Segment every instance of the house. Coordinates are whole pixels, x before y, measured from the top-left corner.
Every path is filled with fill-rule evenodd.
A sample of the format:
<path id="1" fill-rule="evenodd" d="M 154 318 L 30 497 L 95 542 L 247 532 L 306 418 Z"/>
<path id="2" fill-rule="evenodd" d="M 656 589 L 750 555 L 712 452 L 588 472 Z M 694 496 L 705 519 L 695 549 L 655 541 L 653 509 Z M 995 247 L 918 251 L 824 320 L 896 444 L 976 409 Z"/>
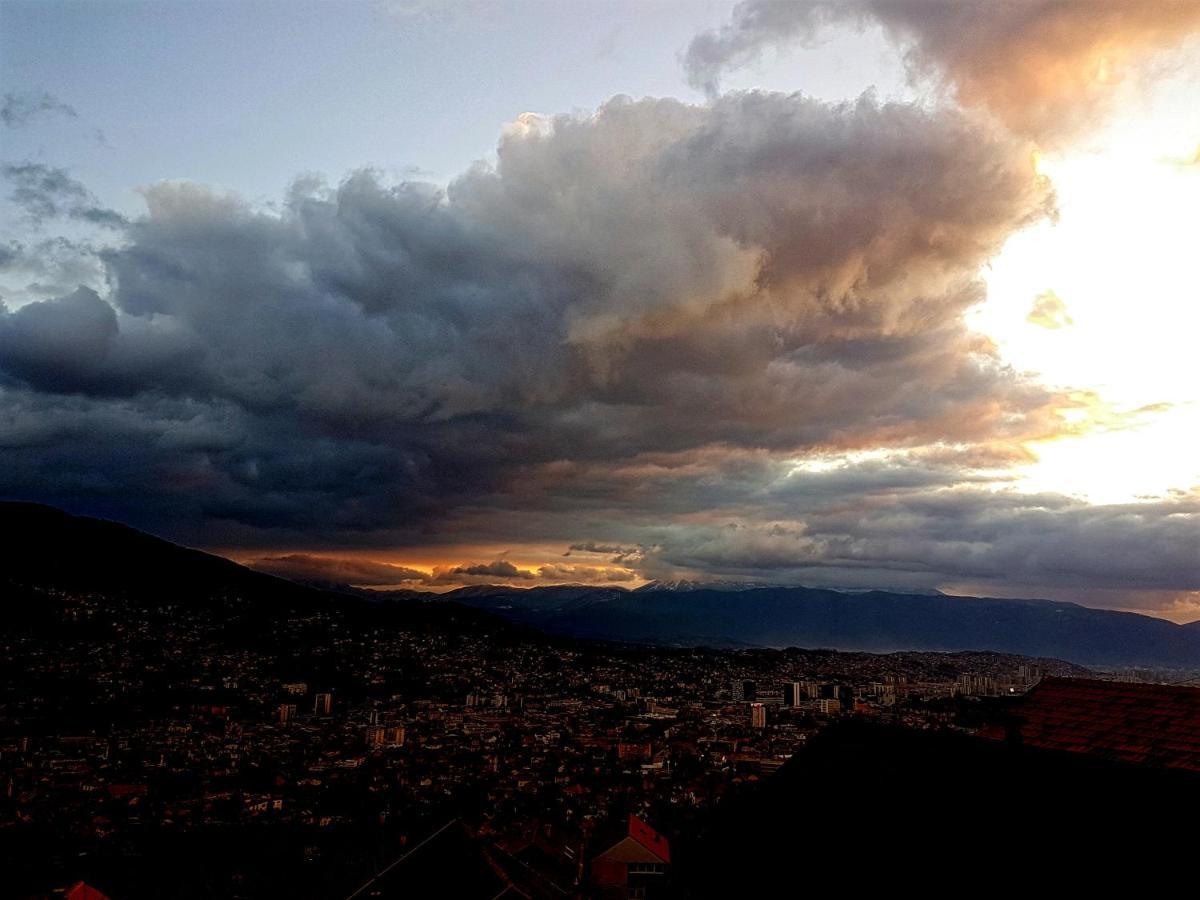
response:
<path id="1" fill-rule="evenodd" d="M 668 840 L 638 817 L 630 814 L 625 836 L 593 859 L 591 869 L 592 882 L 597 896 L 605 898 L 645 898 L 649 900 L 663 893 L 663 884 L 670 865 L 670 849 Z"/>
<path id="2" fill-rule="evenodd" d="M 109 898 L 102 892 L 81 880 L 65 890 L 64 895 L 65 900 L 109 900 Z"/>

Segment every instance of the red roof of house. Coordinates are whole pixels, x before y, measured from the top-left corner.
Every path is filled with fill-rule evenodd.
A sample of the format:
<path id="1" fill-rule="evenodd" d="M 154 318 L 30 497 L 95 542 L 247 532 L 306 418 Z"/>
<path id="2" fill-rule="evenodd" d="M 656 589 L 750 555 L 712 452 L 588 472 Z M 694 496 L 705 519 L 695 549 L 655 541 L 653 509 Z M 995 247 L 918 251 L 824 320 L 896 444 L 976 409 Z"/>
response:
<path id="1" fill-rule="evenodd" d="M 1149 766 L 1200 771 L 1200 688 L 1065 678 L 1045 678 L 1014 706 L 1013 712 L 1019 726 L 1021 741 L 1026 746 L 1090 754 L 1116 761 Z M 999 740 L 1006 737 L 1006 727 L 997 724 L 982 731 L 983 736 Z"/>
<path id="2" fill-rule="evenodd" d="M 635 815 L 629 815 L 629 836 L 655 855 L 665 863 L 670 863 L 670 852 L 668 840 Z"/>
<path id="3" fill-rule="evenodd" d="M 65 892 L 65 900 L 110 900 L 105 894 L 82 881 L 79 881 Z"/>

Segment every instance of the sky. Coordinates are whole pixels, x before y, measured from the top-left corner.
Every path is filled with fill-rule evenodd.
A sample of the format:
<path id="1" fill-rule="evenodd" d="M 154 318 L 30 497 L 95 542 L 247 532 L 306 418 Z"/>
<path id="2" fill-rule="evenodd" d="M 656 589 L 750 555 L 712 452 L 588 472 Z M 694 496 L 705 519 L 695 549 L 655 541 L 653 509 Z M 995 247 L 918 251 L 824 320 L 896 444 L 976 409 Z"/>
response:
<path id="1" fill-rule="evenodd" d="M 16 2 L 0 1 L 0 495 L 115 519 L 291 577 L 435 590 L 476 583 L 637 585 L 652 579 L 683 578 L 1046 597 L 1188 621 L 1200 618 L 1200 391 L 1193 351 L 1200 318 L 1193 248 L 1200 175 L 1200 1 L 1019 0 L 1003 3 L 897 0 L 693 2 Z"/>

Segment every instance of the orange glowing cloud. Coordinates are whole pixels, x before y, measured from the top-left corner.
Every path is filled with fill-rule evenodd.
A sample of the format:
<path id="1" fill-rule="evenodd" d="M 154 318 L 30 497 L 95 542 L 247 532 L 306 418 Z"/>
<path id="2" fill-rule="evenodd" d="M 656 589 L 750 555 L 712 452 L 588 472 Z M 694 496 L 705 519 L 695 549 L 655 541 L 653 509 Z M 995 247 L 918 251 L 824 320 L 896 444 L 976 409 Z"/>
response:
<path id="1" fill-rule="evenodd" d="M 860 26 L 877 21 L 905 48 L 905 61 L 913 78 L 939 83 L 955 95 L 961 105 L 988 111 L 1014 132 L 1048 144 L 1093 126 L 1121 92 L 1137 86 L 1134 76 L 1152 59 L 1183 44 L 1200 26 L 1200 0 L 1141 2 L 1134 0 L 1008 0 L 994 3 L 981 0 L 813 0 L 781 3 L 770 0 L 748 0 L 735 8 L 731 21 L 723 28 L 698 35 L 683 58 L 691 83 L 715 93 L 722 71 L 752 62 L 766 47 L 789 43 L 812 44 L 826 26 L 846 22 Z"/>

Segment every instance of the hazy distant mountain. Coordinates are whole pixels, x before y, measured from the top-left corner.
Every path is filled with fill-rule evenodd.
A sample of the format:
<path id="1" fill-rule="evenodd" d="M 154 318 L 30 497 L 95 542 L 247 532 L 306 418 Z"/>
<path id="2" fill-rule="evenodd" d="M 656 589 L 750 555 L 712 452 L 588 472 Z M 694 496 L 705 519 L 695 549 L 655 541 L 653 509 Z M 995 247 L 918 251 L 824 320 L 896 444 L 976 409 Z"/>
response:
<path id="1" fill-rule="evenodd" d="M 704 581 L 679 579 L 673 580 L 651 581 L 635 589 L 634 593 L 645 593 L 655 591 L 666 591 L 687 592 L 699 590 L 739 591 L 769 586 L 757 583 L 722 580 Z"/>
<path id="2" fill-rule="evenodd" d="M 681 587 L 672 585 L 627 591 L 609 588 L 546 588 L 471 587 L 443 595 L 549 632 L 582 637 L 676 645 L 821 647 L 879 652 L 909 649 L 943 651 L 975 649 L 1064 659 L 1086 665 L 1200 666 L 1200 627 L 1182 626 L 1156 618 L 1053 601 L 958 597 L 871 591 L 859 593 L 799 587 Z"/>
<path id="3" fill-rule="evenodd" d="M 769 588 L 774 589 L 804 587 L 803 585 L 725 580 L 705 580 L 676 579 L 674 580 L 656 580 L 648 582 L 635 589 L 634 593 L 646 593 L 656 591 L 665 591 L 688 592 L 700 590 L 735 591 Z M 847 594 L 860 594 L 880 591 L 893 594 L 919 594 L 929 596 L 941 596 L 941 592 L 936 590 L 922 591 L 895 589 L 884 587 L 831 587 L 826 589 Z"/>
<path id="4" fill-rule="evenodd" d="M 1200 622 L 1184 626 L 1137 614 L 1106 611 L 1053 601 L 967 598 L 874 591 L 859 593 L 798 587 L 765 587 L 728 583 L 718 587 L 679 582 L 636 589 L 575 585 L 521 589 L 502 586 L 471 586 L 440 595 L 403 592 L 349 591 L 335 595 L 252 571 L 223 558 L 184 548 L 116 523 L 74 516 L 37 504 L 0 502 L 0 527 L 6 538 L 0 585 L 10 615 L 19 615 L 26 590 L 64 589 L 133 597 L 168 597 L 184 602 L 220 603 L 257 617 L 268 616 L 274 602 L 295 606 L 359 602 L 350 593 L 393 608 L 387 620 L 476 629 L 506 628 L 497 617 L 559 635 L 669 645 L 816 647 L 883 652 L 898 650 L 983 650 L 1064 659 L 1086 665 L 1200 666 Z"/>

